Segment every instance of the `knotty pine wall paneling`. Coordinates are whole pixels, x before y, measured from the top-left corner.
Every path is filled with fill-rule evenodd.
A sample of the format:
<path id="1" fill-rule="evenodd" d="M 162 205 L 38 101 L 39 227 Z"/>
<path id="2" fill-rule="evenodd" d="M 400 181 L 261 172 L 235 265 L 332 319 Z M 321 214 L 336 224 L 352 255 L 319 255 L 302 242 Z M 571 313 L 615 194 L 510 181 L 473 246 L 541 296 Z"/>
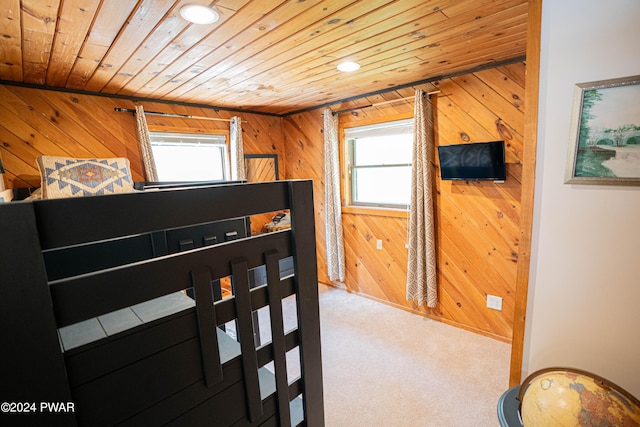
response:
<path id="1" fill-rule="evenodd" d="M 346 257 L 346 277 L 343 285 L 349 291 L 475 332 L 509 342 L 512 336 L 516 274 L 518 259 L 520 205 L 524 122 L 524 95 L 525 63 L 516 63 L 447 79 L 427 85 L 406 88 L 331 106 L 332 111 L 413 96 L 417 88 L 429 91 L 436 89 L 442 92 L 433 96 L 436 145 L 502 140 L 506 143 L 507 177 L 506 183 L 454 181 L 441 181 L 437 172 L 435 201 L 439 302 L 432 310 L 405 300 L 407 215 L 400 212 L 392 215 L 355 209 L 342 209 Z M 282 122 L 286 149 L 287 178 L 312 178 L 314 183 L 319 280 L 330 284 L 326 271 L 326 250 L 324 220 L 322 111 L 318 109 L 285 117 Z M 399 101 L 339 115 L 341 128 L 356 124 L 367 124 L 382 118 L 388 120 L 411 116 L 413 112 L 413 101 Z M 503 297 L 502 312 L 486 308 L 487 294 Z M 383 250 L 376 250 L 376 239 L 383 240 Z"/>
<path id="2" fill-rule="evenodd" d="M 323 124 L 322 110 L 313 110 L 308 112 L 284 117 L 282 121 L 282 125 L 285 147 L 286 179 L 313 179 L 316 246 L 318 270 L 318 278 L 321 283 L 330 284 L 327 271 L 326 250 L 324 196 L 324 157 Z"/>
<path id="3" fill-rule="evenodd" d="M 39 155 L 54 155 L 83 158 L 99 157 L 127 157 L 131 163 L 132 174 L 135 181 L 144 181 L 144 170 L 136 135 L 134 114 L 114 112 L 114 108 L 135 108 L 132 100 L 6 85 L 0 85 L 0 152 L 6 172 L 7 188 L 39 186 L 39 174 L 35 160 Z M 210 108 L 142 101 L 145 110 L 227 119 L 238 114 L 242 119 L 244 152 L 248 154 L 277 154 L 281 177 L 286 173 L 285 154 L 280 117 L 274 116 L 232 112 Z M 148 125 L 156 129 L 166 128 L 171 131 L 191 131 L 204 133 L 229 129 L 229 122 L 146 115 Z"/>

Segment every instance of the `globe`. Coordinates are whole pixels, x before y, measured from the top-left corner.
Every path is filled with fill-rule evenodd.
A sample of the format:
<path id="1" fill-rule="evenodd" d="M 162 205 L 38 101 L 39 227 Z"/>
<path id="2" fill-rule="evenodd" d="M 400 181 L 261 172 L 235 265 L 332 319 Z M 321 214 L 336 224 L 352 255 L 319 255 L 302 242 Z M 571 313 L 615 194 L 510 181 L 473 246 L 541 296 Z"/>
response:
<path id="1" fill-rule="evenodd" d="M 602 378 L 588 372 L 567 368 L 553 368 L 539 371 L 529 376 L 523 383 L 520 394 L 521 407 L 520 411 L 524 427 L 551 426 L 603 426 L 636 427 L 640 426 L 640 401 L 618 386 Z"/>

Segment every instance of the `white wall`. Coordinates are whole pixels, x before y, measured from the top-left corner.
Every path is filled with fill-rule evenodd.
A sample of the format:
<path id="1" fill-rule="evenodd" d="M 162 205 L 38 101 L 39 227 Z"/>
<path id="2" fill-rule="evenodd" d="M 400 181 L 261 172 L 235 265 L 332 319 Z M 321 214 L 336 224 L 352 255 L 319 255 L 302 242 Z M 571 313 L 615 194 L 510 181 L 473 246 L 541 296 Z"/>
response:
<path id="1" fill-rule="evenodd" d="M 522 377 L 546 366 L 568 366 L 590 371 L 611 380 L 640 398 L 640 187 L 569 185 L 563 183 L 570 131 L 574 84 L 640 74 L 640 1 L 636 0 L 544 0 L 543 4 L 537 166 L 532 255 Z"/>

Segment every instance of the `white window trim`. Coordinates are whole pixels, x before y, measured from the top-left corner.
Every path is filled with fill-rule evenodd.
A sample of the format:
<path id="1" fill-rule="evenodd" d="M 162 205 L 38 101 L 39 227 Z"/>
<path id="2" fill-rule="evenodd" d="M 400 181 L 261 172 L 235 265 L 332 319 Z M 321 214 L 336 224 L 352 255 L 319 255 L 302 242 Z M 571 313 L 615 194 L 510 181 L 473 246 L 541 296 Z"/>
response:
<path id="1" fill-rule="evenodd" d="M 209 145 L 218 147 L 221 151 L 221 160 L 223 177 L 221 181 L 228 181 L 230 178 L 230 169 L 228 143 L 228 136 L 223 133 L 197 133 L 177 132 L 153 131 L 149 132 L 152 150 L 154 146 L 184 144 L 188 146 Z M 166 141 L 168 142 L 158 141 L 164 138 L 168 139 L 173 138 L 180 139 L 180 142 L 174 141 Z M 187 179 L 182 181 L 193 181 Z"/>
<path id="2" fill-rule="evenodd" d="M 355 186 L 354 173 L 355 169 L 377 168 L 394 167 L 410 167 L 412 163 L 394 163 L 357 166 L 351 163 L 355 155 L 353 141 L 355 136 L 369 135 L 374 134 L 381 134 L 387 129 L 391 131 L 400 127 L 405 128 L 410 127 L 413 134 L 413 117 L 408 118 L 392 119 L 386 121 L 344 128 L 342 133 L 344 146 L 345 172 L 346 172 L 344 185 L 345 195 L 345 204 L 347 207 L 360 208 L 372 208 L 405 211 L 408 209 L 408 204 L 380 203 L 375 203 L 358 201 L 354 201 L 353 195 Z"/>

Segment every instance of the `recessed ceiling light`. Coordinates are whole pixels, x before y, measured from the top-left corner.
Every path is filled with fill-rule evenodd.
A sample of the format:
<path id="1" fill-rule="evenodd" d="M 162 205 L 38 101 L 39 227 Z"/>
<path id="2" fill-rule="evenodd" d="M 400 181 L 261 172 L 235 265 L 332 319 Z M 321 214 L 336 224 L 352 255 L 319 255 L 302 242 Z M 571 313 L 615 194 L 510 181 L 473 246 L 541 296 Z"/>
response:
<path id="1" fill-rule="evenodd" d="M 183 6 L 180 10 L 180 15 L 186 20 L 193 23 L 198 24 L 210 24 L 215 22 L 219 19 L 219 15 L 214 9 L 201 5 L 191 4 Z"/>
<path id="2" fill-rule="evenodd" d="M 360 69 L 360 65 L 356 62 L 348 61 L 341 63 L 337 65 L 337 69 L 344 72 L 351 72 L 356 71 Z"/>

